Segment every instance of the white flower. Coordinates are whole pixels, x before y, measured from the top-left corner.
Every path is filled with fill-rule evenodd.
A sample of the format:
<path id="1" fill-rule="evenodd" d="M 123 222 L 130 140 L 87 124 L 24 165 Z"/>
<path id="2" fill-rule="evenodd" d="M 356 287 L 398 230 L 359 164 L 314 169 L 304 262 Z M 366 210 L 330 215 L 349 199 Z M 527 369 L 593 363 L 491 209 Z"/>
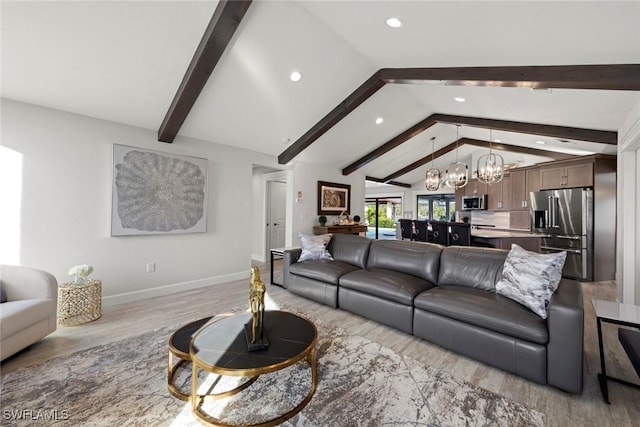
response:
<path id="1" fill-rule="evenodd" d="M 71 268 L 68 273 L 70 275 L 82 278 L 89 276 L 93 271 L 94 270 L 92 266 L 87 264 L 83 264 L 81 265 L 76 265 Z"/>

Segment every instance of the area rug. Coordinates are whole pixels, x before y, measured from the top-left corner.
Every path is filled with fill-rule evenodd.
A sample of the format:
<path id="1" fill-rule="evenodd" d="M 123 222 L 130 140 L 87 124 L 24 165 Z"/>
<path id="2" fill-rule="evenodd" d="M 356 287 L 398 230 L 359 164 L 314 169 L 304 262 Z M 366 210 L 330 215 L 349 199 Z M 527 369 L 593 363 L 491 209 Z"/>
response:
<path id="1" fill-rule="evenodd" d="M 351 335 L 343 330 L 316 321 L 319 333 L 318 356 L 319 385 L 313 398 L 304 410 L 283 424 L 290 426 L 539 426 L 545 425 L 545 415 L 476 386 L 458 380 L 446 373 L 425 365 L 362 337 Z M 98 346 L 3 375 L 1 397 L 4 422 L 8 425 L 108 426 L 201 426 L 192 414 L 190 405 L 171 396 L 167 389 L 167 341 L 175 327 L 160 329 L 110 344 Z M 310 381 L 310 369 L 307 363 L 302 362 L 273 374 L 264 375 L 240 394 L 228 399 L 206 402 L 203 410 L 232 424 L 256 423 L 266 420 L 295 406 L 306 394 Z M 231 387 L 236 379 L 227 377 L 216 383 L 214 391 Z M 188 390 L 190 380 L 188 368 L 178 378 L 179 383 Z M 209 386 L 217 376 L 202 374 L 203 387 Z"/>

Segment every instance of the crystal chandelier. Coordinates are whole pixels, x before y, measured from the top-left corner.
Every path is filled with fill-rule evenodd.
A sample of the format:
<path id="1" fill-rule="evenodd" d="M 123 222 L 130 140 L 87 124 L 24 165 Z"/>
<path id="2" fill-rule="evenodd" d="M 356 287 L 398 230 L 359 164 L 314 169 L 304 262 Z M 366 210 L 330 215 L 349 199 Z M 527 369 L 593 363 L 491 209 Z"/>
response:
<path id="1" fill-rule="evenodd" d="M 445 172 L 445 184 L 449 187 L 455 189 L 463 188 L 467 185 L 468 181 L 468 166 L 464 163 L 458 162 L 458 147 L 459 125 L 456 125 L 456 162 L 450 164 L 447 168 Z"/>
<path id="2" fill-rule="evenodd" d="M 490 129 L 489 148 L 489 153 L 483 155 L 478 159 L 477 166 L 477 175 L 479 181 L 490 185 L 502 181 L 504 174 L 504 160 L 501 155 L 493 153 L 491 144 L 492 140 L 492 134 Z"/>
<path id="3" fill-rule="evenodd" d="M 440 187 L 442 183 L 442 172 L 438 169 L 434 167 L 434 143 L 435 137 L 431 137 L 432 147 L 432 153 L 431 168 L 426 172 L 425 179 L 425 186 L 428 191 L 437 191 Z"/>

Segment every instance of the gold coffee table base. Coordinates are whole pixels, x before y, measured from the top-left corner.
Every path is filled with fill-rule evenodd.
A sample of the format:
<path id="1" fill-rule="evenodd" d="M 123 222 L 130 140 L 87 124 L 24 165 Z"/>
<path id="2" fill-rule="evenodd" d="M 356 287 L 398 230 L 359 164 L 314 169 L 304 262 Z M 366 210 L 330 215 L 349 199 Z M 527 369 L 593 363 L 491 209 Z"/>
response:
<path id="1" fill-rule="evenodd" d="M 199 367 L 197 363 L 193 363 L 192 370 L 192 386 L 192 393 L 191 397 L 193 414 L 199 419 L 205 423 L 213 426 L 228 427 L 248 426 L 255 427 L 268 427 L 278 425 L 291 418 L 301 411 L 311 400 L 317 388 L 318 381 L 316 357 L 315 347 L 313 347 L 307 356 L 304 358 L 311 368 L 312 379 L 309 392 L 301 402 L 285 414 L 279 415 L 271 419 L 257 423 L 230 424 L 208 414 L 201 409 L 206 399 L 220 399 L 232 396 L 242 391 L 247 388 L 257 380 L 259 376 L 254 376 L 239 386 L 231 390 L 219 393 L 199 395 L 197 394 L 198 382 L 197 380 Z M 182 400 L 189 400 L 189 396 L 187 398 Z"/>
<path id="2" fill-rule="evenodd" d="M 317 329 L 311 321 L 295 314 L 282 311 L 264 311 L 264 325 L 270 343 L 269 348 L 248 353 L 244 330 L 244 324 L 251 319 L 251 313 L 239 314 L 204 326 L 195 333 L 190 343 L 189 352 L 192 367 L 190 399 L 193 413 L 197 419 L 209 425 L 226 427 L 247 426 L 274 426 L 287 420 L 299 413 L 311 400 L 317 388 L 318 378 L 316 355 Z M 209 399 L 215 400 L 231 397 L 250 387 L 260 376 L 280 371 L 305 360 L 311 368 L 311 381 L 308 393 L 297 405 L 287 412 L 261 422 L 232 424 L 211 415 L 204 410 L 203 405 Z M 202 371 L 220 376 L 248 377 L 248 380 L 231 390 L 217 393 L 212 393 L 220 378 L 211 385 L 207 393 L 197 394 L 200 385 L 198 374 Z M 251 407 L 246 407 L 247 413 L 251 414 Z"/>
<path id="3" fill-rule="evenodd" d="M 213 318 L 207 317 L 192 322 L 183 326 L 173 333 L 169 339 L 168 370 L 167 383 L 169 392 L 175 397 L 183 401 L 188 401 L 190 398 L 190 392 L 183 392 L 176 387 L 174 383 L 174 378 L 179 369 L 188 362 L 191 362 L 191 357 L 189 353 L 189 346 L 192 336 L 204 325 Z M 174 364 L 174 358 L 178 358 L 178 362 Z"/>

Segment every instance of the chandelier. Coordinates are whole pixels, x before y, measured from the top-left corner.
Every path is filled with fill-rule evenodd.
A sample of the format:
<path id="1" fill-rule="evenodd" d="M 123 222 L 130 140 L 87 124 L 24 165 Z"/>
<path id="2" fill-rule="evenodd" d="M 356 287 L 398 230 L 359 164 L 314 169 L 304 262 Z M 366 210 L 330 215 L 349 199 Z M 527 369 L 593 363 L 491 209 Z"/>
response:
<path id="1" fill-rule="evenodd" d="M 462 188 L 466 186 L 468 182 L 468 166 L 464 163 L 458 162 L 458 147 L 459 125 L 456 125 L 456 162 L 450 164 L 447 168 L 445 172 L 445 184 L 449 187 L 454 189 L 458 189 Z"/>
<path id="2" fill-rule="evenodd" d="M 432 147 L 432 151 L 431 168 L 427 170 L 425 177 L 425 186 L 428 191 L 437 191 L 442 184 L 442 172 L 438 169 L 434 167 L 434 143 L 435 137 L 431 137 Z"/>
<path id="3" fill-rule="evenodd" d="M 502 156 L 498 154 L 494 154 L 492 151 L 492 134 L 490 129 L 489 148 L 489 153 L 479 157 L 477 164 L 477 175 L 479 181 L 490 185 L 502 181 L 504 174 L 504 160 Z"/>

